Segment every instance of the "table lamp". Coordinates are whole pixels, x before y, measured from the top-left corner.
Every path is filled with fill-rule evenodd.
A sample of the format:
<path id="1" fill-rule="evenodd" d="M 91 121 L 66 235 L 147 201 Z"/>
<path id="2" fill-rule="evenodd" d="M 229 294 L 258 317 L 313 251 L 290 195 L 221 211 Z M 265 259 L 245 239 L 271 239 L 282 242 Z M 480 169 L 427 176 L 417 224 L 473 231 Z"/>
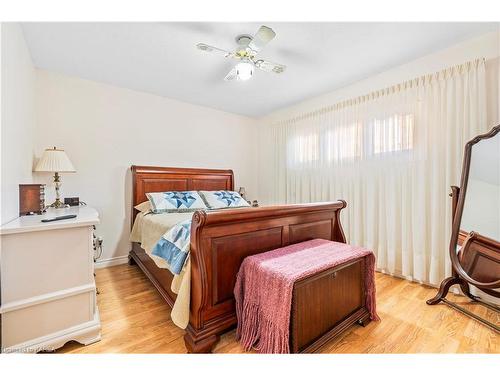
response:
<path id="1" fill-rule="evenodd" d="M 55 172 L 54 177 L 54 182 L 56 194 L 56 201 L 47 207 L 60 208 L 67 206 L 61 202 L 59 191 L 61 184 L 59 173 L 77 172 L 66 154 L 64 150 L 54 147 L 51 149 L 46 149 L 37 164 L 34 170 L 36 172 Z"/>

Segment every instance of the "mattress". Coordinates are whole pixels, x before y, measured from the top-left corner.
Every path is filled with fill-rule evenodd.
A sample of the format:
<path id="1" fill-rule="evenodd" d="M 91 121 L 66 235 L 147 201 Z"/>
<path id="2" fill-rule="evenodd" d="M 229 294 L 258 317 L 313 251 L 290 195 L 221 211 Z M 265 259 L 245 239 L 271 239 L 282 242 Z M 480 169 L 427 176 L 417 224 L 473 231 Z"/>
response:
<path id="1" fill-rule="evenodd" d="M 163 235 L 178 222 L 188 219 L 193 216 L 193 212 L 188 213 L 163 213 L 159 214 L 141 213 L 137 214 L 130 236 L 130 241 L 140 243 L 145 252 L 150 256 L 157 266 L 168 270 L 168 265 L 165 260 L 152 254 L 152 249 Z M 182 329 L 186 328 L 189 321 L 190 295 L 190 276 L 191 270 L 189 257 L 184 268 L 180 274 L 174 276 L 171 286 L 171 290 L 178 295 L 172 309 L 171 316 L 173 322 Z"/>

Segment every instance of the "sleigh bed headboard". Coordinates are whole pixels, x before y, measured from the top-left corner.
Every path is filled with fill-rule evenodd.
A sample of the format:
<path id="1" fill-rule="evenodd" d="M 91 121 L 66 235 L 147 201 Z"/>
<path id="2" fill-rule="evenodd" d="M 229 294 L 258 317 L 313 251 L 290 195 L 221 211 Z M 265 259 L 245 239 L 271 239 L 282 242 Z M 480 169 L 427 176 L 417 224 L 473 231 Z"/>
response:
<path id="1" fill-rule="evenodd" d="M 234 176 L 232 170 L 202 169 L 143 166 L 138 166 L 132 165 L 132 225 L 138 212 L 133 207 L 147 200 L 146 193 L 151 192 L 174 191 L 199 190 L 234 190 Z"/>

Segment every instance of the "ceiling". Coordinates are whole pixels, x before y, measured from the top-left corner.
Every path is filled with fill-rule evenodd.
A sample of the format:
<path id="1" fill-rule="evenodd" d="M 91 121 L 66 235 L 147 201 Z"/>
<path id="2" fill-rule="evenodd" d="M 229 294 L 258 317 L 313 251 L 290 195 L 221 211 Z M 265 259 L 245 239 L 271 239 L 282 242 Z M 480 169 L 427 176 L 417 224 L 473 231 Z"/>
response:
<path id="1" fill-rule="evenodd" d="M 232 68 L 235 61 L 200 51 L 194 47 L 200 42 L 231 50 L 236 47 L 235 37 L 240 34 L 253 34 L 262 23 L 150 23 L 23 23 L 24 34 L 35 65 L 40 68 L 154 94 L 247 116 L 258 117 L 309 98 L 331 91 L 472 37 L 498 29 L 498 23 L 290 23 L 266 22 L 277 34 L 276 38 L 260 52 L 259 57 L 287 65 L 287 70 L 281 75 L 257 71 L 251 80 L 226 82 L 222 79 Z"/>

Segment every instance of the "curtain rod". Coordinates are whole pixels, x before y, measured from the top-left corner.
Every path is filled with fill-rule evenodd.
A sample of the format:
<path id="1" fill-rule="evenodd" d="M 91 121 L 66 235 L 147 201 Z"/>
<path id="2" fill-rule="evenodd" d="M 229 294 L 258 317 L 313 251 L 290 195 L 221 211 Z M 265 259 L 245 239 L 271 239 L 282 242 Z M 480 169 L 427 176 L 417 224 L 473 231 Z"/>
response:
<path id="1" fill-rule="evenodd" d="M 335 111 L 347 107 L 367 102 L 371 100 L 386 96 L 405 90 L 425 85 L 440 79 L 445 79 L 457 74 L 462 74 L 469 71 L 472 68 L 477 68 L 480 64 L 484 64 L 486 60 L 484 58 L 479 58 L 460 64 L 449 67 L 440 71 L 420 76 L 416 78 L 399 83 L 389 87 L 374 91 L 370 93 L 353 98 L 344 100 L 334 104 L 312 111 L 303 114 L 289 119 L 277 121 L 274 125 L 282 125 L 286 123 L 291 123 L 303 120 L 310 117 Z"/>

